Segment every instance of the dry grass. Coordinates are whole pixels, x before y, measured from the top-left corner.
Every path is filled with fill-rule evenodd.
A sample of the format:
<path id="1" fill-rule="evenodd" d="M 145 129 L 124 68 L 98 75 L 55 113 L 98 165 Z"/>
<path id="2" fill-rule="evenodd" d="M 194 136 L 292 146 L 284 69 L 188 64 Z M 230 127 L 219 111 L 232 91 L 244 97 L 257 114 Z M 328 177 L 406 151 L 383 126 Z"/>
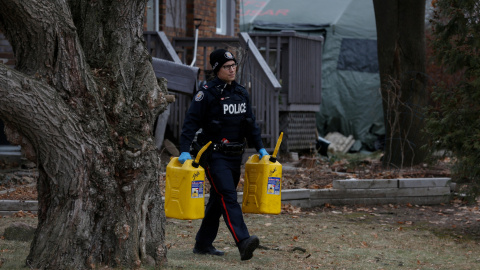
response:
<path id="1" fill-rule="evenodd" d="M 192 250 L 195 234 L 200 224 L 200 220 L 182 220 L 168 219 L 166 228 L 168 251 L 168 264 L 164 269 L 344 269 L 478 269 L 480 249 L 478 235 L 469 235 L 438 224 L 440 220 L 435 221 L 428 219 L 423 221 L 417 220 L 404 210 L 391 208 L 322 208 L 304 212 L 292 207 L 280 215 L 245 214 L 245 218 L 251 234 L 259 235 L 261 246 L 250 261 L 241 261 L 237 250 L 223 222 L 214 246 L 227 252 L 224 257 L 193 255 Z M 23 265 L 29 249 L 29 243 L 0 239 L 0 259 L 3 263 L 2 269 L 29 269 Z M 448 217 L 456 220 L 463 217 L 463 223 L 478 231 L 480 221 L 473 216 L 467 217 L 453 213 Z M 9 218 L 0 218 L 0 233 L 11 223 L 20 221 L 35 224 L 36 220 L 31 218 Z M 478 205 L 468 208 L 462 207 L 455 210 L 463 209 L 467 213 L 478 213 Z M 412 207 L 409 211 L 429 210 L 431 208 Z M 438 213 L 431 210 L 432 219 Z M 444 209 L 442 213 L 450 213 Z"/>
<path id="2" fill-rule="evenodd" d="M 246 214 L 245 218 L 251 234 L 259 235 L 261 246 L 250 261 L 241 261 L 231 236 L 223 222 L 214 246 L 227 252 L 221 257 L 194 255 L 192 249 L 196 232 L 200 224 L 200 220 L 189 221 L 168 219 L 166 228 L 168 252 L 168 264 L 164 269 L 361 269 L 479 269 L 480 241 L 480 212 L 478 206 L 468 207 L 460 204 L 456 206 L 446 206 L 435 211 L 429 208 L 416 207 L 408 207 L 401 213 L 394 213 L 395 209 L 380 209 L 373 211 L 374 207 L 328 208 L 319 208 L 307 211 L 287 206 L 281 215 L 268 215 Z M 370 178 L 390 178 L 409 173 L 414 177 L 426 177 L 432 173 L 444 176 L 444 169 L 418 168 L 410 171 L 388 172 L 375 170 L 377 162 L 363 160 L 354 164 L 343 159 L 330 163 L 318 158 L 302 159 L 296 171 L 285 172 L 283 185 L 289 188 L 318 188 L 330 183 L 332 179 L 350 174 Z M 29 243 L 0 239 L 0 261 L 2 269 L 28 269 L 24 263 L 29 250 Z M 36 219 L 27 217 L 19 218 L 0 218 L 0 234 L 13 222 L 36 223 Z M 32 192 L 17 192 L 21 195 L 29 198 L 37 195 Z M 335 173 L 342 172 L 341 176 Z"/>
<path id="3" fill-rule="evenodd" d="M 225 257 L 201 256 L 192 254 L 191 249 L 194 243 L 195 233 L 200 221 L 184 221 L 168 220 L 169 269 L 472 269 L 477 268 L 480 261 L 477 255 L 480 250 L 478 243 L 471 239 L 461 239 L 445 234 L 439 236 L 423 226 L 381 223 L 380 216 L 374 216 L 367 213 L 334 211 L 326 212 L 304 212 L 297 214 L 284 214 L 276 216 L 249 214 L 246 218 L 250 231 L 261 238 L 261 247 L 250 262 L 240 262 L 237 249 L 233 245 L 231 238 L 224 226 L 220 233 L 215 246 L 227 252 Z"/>
<path id="4" fill-rule="evenodd" d="M 37 218 L 31 217 L 26 216 L 24 217 L 0 217 L 0 232 L 2 236 L 0 239 L 0 269 L 29 269 L 24 267 L 26 258 L 28 254 L 30 246 L 30 242 L 16 241 L 9 241 L 4 239 L 3 236 L 5 229 L 13 223 L 18 222 L 22 222 L 36 227 L 37 222 Z"/>

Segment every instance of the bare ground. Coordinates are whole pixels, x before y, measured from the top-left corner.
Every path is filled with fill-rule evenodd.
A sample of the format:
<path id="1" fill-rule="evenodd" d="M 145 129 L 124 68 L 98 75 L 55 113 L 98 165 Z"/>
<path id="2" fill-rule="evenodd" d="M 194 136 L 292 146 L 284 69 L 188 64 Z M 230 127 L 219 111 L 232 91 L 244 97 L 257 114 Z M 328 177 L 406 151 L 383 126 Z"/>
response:
<path id="1" fill-rule="evenodd" d="M 298 160 L 294 161 L 285 156 L 279 158 L 284 167 L 282 189 L 291 189 L 306 188 L 310 189 L 331 188 L 333 180 L 353 178 L 360 179 L 424 178 L 433 177 L 450 177 L 450 159 L 441 160 L 433 165 L 424 164 L 419 166 L 400 169 L 383 169 L 378 158 L 374 158 L 370 156 L 350 158 L 327 159 L 320 157 L 302 157 Z M 426 206 L 405 204 L 407 205 L 345 206 L 328 205 L 311 209 L 299 209 L 285 204 L 282 211 L 287 213 L 307 211 L 324 212 L 362 212 L 371 216 L 381 216 L 381 219 L 374 219 L 378 222 L 396 223 L 400 225 L 423 224 L 428 227 L 432 226 L 443 230 L 447 229 L 459 237 L 466 235 L 476 238 L 480 238 L 480 212 L 478 204 L 468 205 L 460 198 L 456 198 L 447 204 Z M 37 200 L 36 186 L 37 171 L 32 163 L 27 162 L 13 167 L 0 163 L 0 200 Z M 167 164 L 169 157 L 164 155 L 162 160 Z M 242 190 L 243 179 L 238 190 Z"/>
<path id="2" fill-rule="evenodd" d="M 191 255 L 191 250 L 199 220 L 183 221 L 167 219 L 168 241 L 170 269 L 194 269 L 224 269 L 226 265 L 239 269 L 393 269 L 474 269 L 480 261 L 476 256 L 480 239 L 480 211 L 478 203 L 468 204 L 461 198 L 454 198 L 450 203 L 438 205 L 414 205 L 410 204 L 396 205 L 360 205 L 346 206 L 329 204 L 309 209 L 305 209 L 283 204 L 281 215 L 276 216 L 245 214 L 251 230 L 261 237 L 262 245 L 252 261 L 246 263 L 238 261 L 238 255 L 234 246 L 230 244 L 228 232 L 225 228 L 218 239 L 218 246 L 229 254 L 223 258 L 217 258 Z M 424 165 L 402 169 L 383 169 L 378 158 L 340 158 L 327 160 L 319 157 L 303 157 L 297 162 L 284 157 L 279 159 L 284 166 L 282 189 L 305 188 L 330 188 L 334 179 L 377 179 L 439 177 L 450 177 L 450 162 L 447 158 L 433 165 Z M 35 200 L 37 195 L 35 189 L 36 169 L 27 163 L 15 168 L 0 167 L 0 199 Z M 4 218 L 0 220 L 7 222 L 34 217 L 34 215 L 20 212 L 10 218 Z M 8 249 L 17 255 L 19 247 L 15 241 Z M 28 253 L 28 246 L 23 247 L 23 257 Z M 19 258 L 9 259 L 6 253 L 0 257 L 14 261 Z"/>

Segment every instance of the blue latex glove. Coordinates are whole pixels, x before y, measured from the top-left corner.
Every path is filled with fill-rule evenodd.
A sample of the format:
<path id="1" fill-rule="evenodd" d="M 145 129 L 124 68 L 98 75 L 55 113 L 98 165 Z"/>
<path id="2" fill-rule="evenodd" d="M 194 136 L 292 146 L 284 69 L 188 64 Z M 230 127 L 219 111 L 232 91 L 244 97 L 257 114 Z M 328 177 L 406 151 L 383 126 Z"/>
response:
<path id="1" fill-rule="evenodd" d="M 267 150 L 263 148 L 259 150 L 259 159 L 262 159 L 264 156 L 269 155 L 267 151 L 265 151 Z"/>
<path id="2" fill-rule="evenodd" d="M 179 157 L 179 159 L 178 157 L 179 162 L 183 164 L 186 160 L 191 160 L 192 158 L 189 152 L 182 152 Z"/>

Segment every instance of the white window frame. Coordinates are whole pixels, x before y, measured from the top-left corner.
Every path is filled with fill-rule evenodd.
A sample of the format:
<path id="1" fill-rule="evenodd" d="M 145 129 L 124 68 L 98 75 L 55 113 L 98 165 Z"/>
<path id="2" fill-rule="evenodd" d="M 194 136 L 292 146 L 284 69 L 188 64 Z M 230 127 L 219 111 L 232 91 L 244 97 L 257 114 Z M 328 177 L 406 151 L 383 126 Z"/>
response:
<path id="1" fill-rule="evenodd" d="M 235 8 L 235 0 L 217 0 L 216 17 L 216 33 L 220 35 L 227 35 L 234 36 L 234 30 Z"/>

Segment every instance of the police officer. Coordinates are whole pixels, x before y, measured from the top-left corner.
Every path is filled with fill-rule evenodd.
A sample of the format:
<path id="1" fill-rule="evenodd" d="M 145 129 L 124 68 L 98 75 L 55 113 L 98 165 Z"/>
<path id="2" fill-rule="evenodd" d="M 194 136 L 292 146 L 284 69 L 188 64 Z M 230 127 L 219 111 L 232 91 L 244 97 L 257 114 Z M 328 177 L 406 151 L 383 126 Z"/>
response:
<path id="1" fill-rule="evenodd" d="M 210 54 L 210 63 L 215 74 L 215 78 L 202 87 L 195 96 L 185 118 L 180 141 L 180 156 L 178 160 L 182 163 L 191 158 L 190 147 L 197 131 L 203 129 L 196 140 L 202 145 L 212 140 L 213 148 L 203 164 L 206 171 L 206 175 L 211 184 L 210 197 L 205 210 L 205 216 L 197 234 L 193 253 L 200 254 L 208 254 L 222 256 L 224 252 L 216 249 L 213 245 L 219 226 L 219 220 L 222 216 L 235 241 L 240 253 L 241 260 L 248 260 L 252 258 L 254 250 L 259 246 L 258 236 L 250 235 L 246 226 L 240 206 L 237 201 L 237 193 L 236 189 L 240 179 L 242 155 L 244 151 L 246 140 L 259 151 L 260 158 L 268 154 L 263 145 L 259 128 L 255 121 L 247 91 L 235 81 L 237 62 L 231 52 L 223 49 L 217 49 Z"/>

